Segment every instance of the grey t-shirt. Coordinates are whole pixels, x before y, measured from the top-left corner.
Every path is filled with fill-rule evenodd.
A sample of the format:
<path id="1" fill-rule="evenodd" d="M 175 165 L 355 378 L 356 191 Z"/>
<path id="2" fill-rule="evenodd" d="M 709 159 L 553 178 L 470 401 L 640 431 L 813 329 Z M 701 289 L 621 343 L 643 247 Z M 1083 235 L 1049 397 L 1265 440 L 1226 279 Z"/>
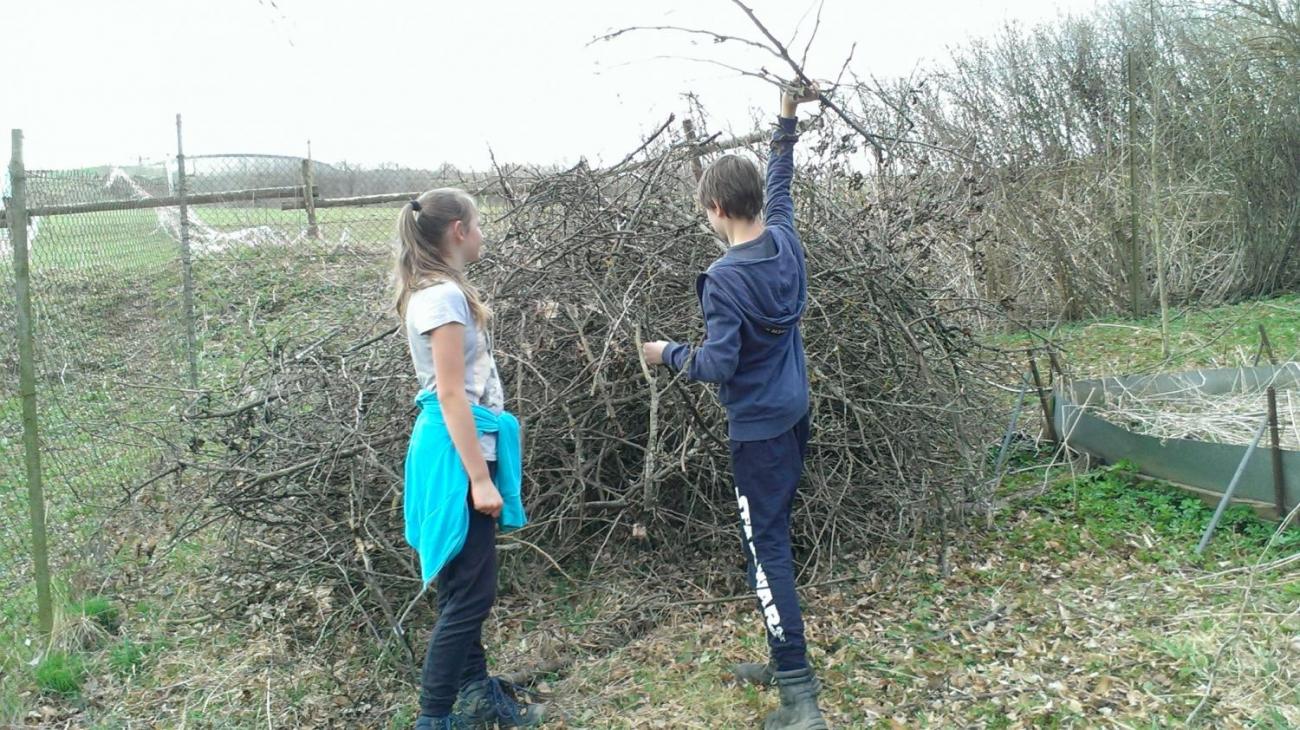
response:
<path id="1" fill-rule="evenodd" d="M 443 282 L 412 292 L 406 307 L 405 322 L 409 348 L 421 389 L 437 394 L 437 387 L 430 336 L 437 327 L 452 323 L 465 325 L 464 349 L 465 369 L 464 389 L 471 405 L 481 405 L 500 415 L 504 407 L 504 394 L 489 340 L 482 328 L 475 326 L 464 292 L 453 282 Z M 482 434 L 479 440 L 486 460 L 496 460 L 496 434 Z"/>

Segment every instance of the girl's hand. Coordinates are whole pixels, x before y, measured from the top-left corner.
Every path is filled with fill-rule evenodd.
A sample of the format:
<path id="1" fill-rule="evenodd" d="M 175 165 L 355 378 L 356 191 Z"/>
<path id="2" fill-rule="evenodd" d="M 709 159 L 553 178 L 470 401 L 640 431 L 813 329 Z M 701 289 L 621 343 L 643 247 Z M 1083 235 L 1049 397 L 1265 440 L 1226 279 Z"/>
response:
<path id="1" fill-rule="evenodd" d="M 475 510 L 493 518 L 499 517 L 503 507 L 503 500 L 497 488 L 490 478 L 471 482 L 471 499 Z"/>

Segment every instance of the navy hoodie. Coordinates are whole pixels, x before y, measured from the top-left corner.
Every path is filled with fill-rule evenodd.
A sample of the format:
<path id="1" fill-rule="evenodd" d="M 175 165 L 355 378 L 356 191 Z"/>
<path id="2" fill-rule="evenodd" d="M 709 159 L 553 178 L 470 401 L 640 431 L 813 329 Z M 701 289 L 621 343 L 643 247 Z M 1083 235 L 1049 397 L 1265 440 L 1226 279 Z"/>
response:
<path id="1" fill-rule="evenodd" d="M 795 119 L 779 117 L 766 173 L 765 230 L 758 239 L 733 247 L 697 279 L 697 291 L 705 321 L 705 341 L 697 347 L 671 342 L 664 352 L 665 363 L 674 371 L 684 370 L 691 380 L 719 384 L 719 396 L 728 416 L 730 438 L 735 441 L 759 441 L 779 436 L 793 427 L 809 412 L 809 398 L 804 349 L 799 323 L 806 305 L 807 285 L 804 251 L 794 225 L 794 210 L 790 190 L 794 170 L 793 147 L 797 139 Z"/>

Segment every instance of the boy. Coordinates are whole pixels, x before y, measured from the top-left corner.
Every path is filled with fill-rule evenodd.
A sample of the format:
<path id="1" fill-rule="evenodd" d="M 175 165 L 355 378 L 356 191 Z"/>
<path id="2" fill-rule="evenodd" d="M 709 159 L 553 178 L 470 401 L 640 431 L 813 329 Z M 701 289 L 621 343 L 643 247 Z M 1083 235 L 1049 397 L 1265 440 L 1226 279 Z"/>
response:
<path id="1" fill-rule="evenodd" d="M 663 364 L 695 381 L 719 384 L 719 398 L 727 410 L 732 464 L 750 583 L 756 591 L 771 653 L 769 664 L 738 664 L 735 672 L 739 680 L 780 687 L 781 705 L 764 723 L 768 730 L 823 730 L 827 727 L 817 703 L 818 685 L 808 665 L 789 535 L 791 505 L 801 474 L 809 433 L 809 390 L 799 322 L 806 303 L 806 275 L 803 248 L 793 224 L 794 210 L 790 193 L 798 104 L 818 98 L 815 89 L 784 93 L 767 169 L 765 208 L 762 178 L 753 162 L 736 155 L 724 155 L 705 170 L 699 182 L 699 199 L 715 232 L 731 246 L 696 282 L 706 329 L 705 342 L 698 347 L 661 341 L 644 344 L 643 354 L 648 364 Z"/>

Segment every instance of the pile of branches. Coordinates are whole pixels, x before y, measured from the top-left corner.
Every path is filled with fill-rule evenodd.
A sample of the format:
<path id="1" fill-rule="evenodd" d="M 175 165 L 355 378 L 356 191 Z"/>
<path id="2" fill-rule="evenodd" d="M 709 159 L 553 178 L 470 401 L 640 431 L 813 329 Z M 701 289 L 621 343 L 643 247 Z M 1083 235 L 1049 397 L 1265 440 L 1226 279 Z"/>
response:
<path id="1" fill-rule="evenodd" d="M 694 202 L 694 158 L 720 148 L 712 137 L 678 138 L 667 124 L 635 154 L 611 169 L 586 166 L 534 176 L 526 192 L 505 188 L 506 209 L 489 224 L 489 257 L 471 273 L 492 304 L 494 348 L 512 410 L 525 426 L 525 494 L 532 525 L 503 539 L 503 545 L 555 569 L 612 564 L 631 550 L 654 552 L 657 560 L 734 547 L 737 520 L 723 413 L 712 389 L 643 365 L 639 343 L 661 338 L 699 342 L 703 334 L 695 292 L 696 275 L 723 251 Z M 854 152 L 844 131 L 823 118 L 804 134 L 795 193 L 796 213 L 809 264 L 809 302 L 803 325 L 812 395 L 812 440 L 794 527 L 798 554 L 817 571 L 826 557 L 879 541 L 913 539 L 921 530 L 947 529 L 953 516 L 983 499 L 980 451 L 991 416 L 979 388 L 974 336 L 957 322 L 974 305 L 917 282 L 935 247 L 969 235 L 969 197 L 932 187 L 924 174 L 862 176 L 845 172 L 845 159 Z M 401 477 L 416 387 L 403 334 L 335 330 L 304 348 L 278 348 L 244 390 L 243 402 L 211 410 L 222 455 L 201 465 L 213 475 L 211 500 L 241 528 L 236 566 L 271 587 L 333 585 L 379 637 L 398 624 L 419 589 L 417 565 L 403 538 Z M 750 141 L 750 152 L 762 158 L 768 145 Z"/>

